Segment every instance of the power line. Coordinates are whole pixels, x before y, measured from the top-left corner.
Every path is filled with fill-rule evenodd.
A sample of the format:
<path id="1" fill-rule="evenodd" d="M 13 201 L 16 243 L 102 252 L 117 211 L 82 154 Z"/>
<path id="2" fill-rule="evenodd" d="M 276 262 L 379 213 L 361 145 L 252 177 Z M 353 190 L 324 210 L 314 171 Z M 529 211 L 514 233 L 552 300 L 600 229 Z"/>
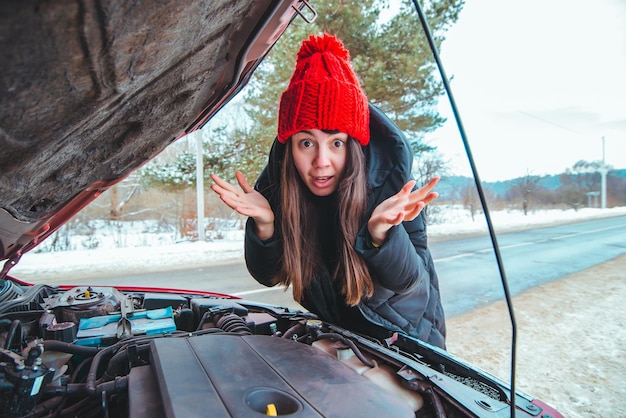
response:
<path id="1" fill-rule="evenodd" d="M 546 119 L 532 114 L 521 110 L 518 110 L 518 112 L 530 117 L 541 121 L 547 124 L 554 126 L 558 128 L 575 134 L 582 137 L 587 136 L 571 129 L 558 124 Z"/>

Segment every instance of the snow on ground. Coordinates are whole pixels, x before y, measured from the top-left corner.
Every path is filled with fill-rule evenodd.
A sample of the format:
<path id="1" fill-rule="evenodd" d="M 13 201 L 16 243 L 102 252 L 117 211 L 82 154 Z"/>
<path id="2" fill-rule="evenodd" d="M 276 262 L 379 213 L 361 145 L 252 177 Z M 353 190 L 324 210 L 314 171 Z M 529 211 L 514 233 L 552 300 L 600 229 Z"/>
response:
<path id="1" fill-rule="evenodd" d="M 626 417 L 626 362 L 623 357 L 626 344 L 626 281 L 626 254 L 599 265 L 529 290 L 513 298 L 513 303 L 517 327 L 516 383 L 517 389 L 536 397 L 547 403 L 569 418 Z M 504 301 L 499 301 L 470 313 L 447 320 L 447 350 L 474 365 L 506 381 L 510 381 L 511 324 Z"/>
<path id="2" fill-rule="evenodd" d="M 113 270 L 127 273 L 156 271 L 178 268 L 185 266 L 191 267 L 243 259 L 243 233 L 241 229 L 227 230 L 222 232 L 223 238 L 205 242 L 185 242 L 173 243 L 171 235 L 145 232 L 146 228 L 142 226 L 138 229 L 127 231 L 125 238 L 116 242 L 134 243 L 140 246 L 114 247 L 114 240 L 107 240 L 107 231 L 98 232 L 83 241 L 93 242 L 95 235 L 102 235 L 97 241 L 101 243 L 98 248 L 72 251 L 27 253 L 11 271 L 15 276 L 36 274 L 41 278 L 52 278 L 60 273 L 82 275 L 88 272 L 95 274 Z M 532 211 L 526 216 L 520 211 L 499 211 L 491 212 L 491 220 L 497 233 L 580 220 L 621 215 L 626 214 L 626 207 L 608 209 L 552 210 Z M 465 234 L 486 234 L 488 230 L 484 216 L 477 214 L 473 222 L 468 210 L 447 208 L 436 214 L 437 224 L 429 225 L 428 230 L 429 239 L 437 240 Z M 137 229 L 137 221 L 132 224 Z"/>

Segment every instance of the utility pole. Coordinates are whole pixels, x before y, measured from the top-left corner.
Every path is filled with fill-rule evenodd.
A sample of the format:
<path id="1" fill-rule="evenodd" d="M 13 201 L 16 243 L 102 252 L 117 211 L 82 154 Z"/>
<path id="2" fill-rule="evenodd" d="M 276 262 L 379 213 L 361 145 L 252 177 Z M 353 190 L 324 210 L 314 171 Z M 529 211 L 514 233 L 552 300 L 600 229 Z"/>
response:
<path id="1" fill-rule="evenodd" d="M 196 150 L 196 183 L 197 205 L 197 224 L 198 240 L 203 243 L 206 239 L 205 235 L 204 216 L 204 202 L 203 161 L 203 155 L 202 136 L 200 131 L 196 131 L 195 133 L 197 149 Z"/>
<path id="2" fill-rule="evenodd" d="M 601 208 L 606 210 L 606 183 L 607 169 L 605 159 L 605 138 L 606 137 L 602 136 L 602 166 L 600 171 L 601 173 Z"/>

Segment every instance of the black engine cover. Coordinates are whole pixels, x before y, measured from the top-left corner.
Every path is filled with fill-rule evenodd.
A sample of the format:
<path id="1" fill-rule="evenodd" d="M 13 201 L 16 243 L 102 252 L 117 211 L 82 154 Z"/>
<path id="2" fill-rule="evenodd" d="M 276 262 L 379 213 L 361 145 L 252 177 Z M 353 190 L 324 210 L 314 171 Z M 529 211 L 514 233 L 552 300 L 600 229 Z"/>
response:
<path id="1" fill-rule="evenodd" d="M 161 396 L 166 418 L 195 416 L 238 417 L 265 416 L 268 404 L 274 404 L 278 416 L 303 417 L 413 417 L 414 413 L 406 403 L 386 392 L 351 369 L 317 349 L 294 341 L 262 335 L 221 334 L 181 338 L 161 338 L 151 342 L 152 363 Z"/>

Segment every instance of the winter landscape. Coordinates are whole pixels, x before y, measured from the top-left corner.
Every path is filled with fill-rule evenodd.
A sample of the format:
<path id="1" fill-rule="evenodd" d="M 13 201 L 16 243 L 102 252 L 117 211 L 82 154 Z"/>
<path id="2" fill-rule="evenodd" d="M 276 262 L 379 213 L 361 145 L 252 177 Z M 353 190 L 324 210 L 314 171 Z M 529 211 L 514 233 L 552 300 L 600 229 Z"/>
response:
<path id="1" fill-rule="evenodd" d="M 626 344 L 626 273 L 626 254 L 600 265 L 524 292 L 513 299 L 518 332 L 516 383 L 518 389 L 544 400 L 568 417 L 626 417 L 626 365 L 623 348 Z M 137 222 L 123 226 L 125 247 L 117 248 L 113 245 L 121 240 L 108 228 L 88 237 L 73 237 L 77 242 L 98 243 L 97 249 L 26 254 L 10 274 L 28 281 L 56 282 L 90 274 L 101 277 L 108 271 L 135 273 L 202 265 L 243 259 L 242 229 L 223 230 L 219 234 L 222 238 L 204 242 L 172 242 L 170 235 L 145 232 L 151 228 Z M 509 382 L 511 342 L 509 313 L 503 302 L 497 302 L 483 308 L 448 320 L 448 351 L 504 380 Z M 626 208 L 610 209 L 552 210 L 529 212 L 527 217 L 520 211 L 499 211 L 490 214 L 497 233 L 602 217 L 626 215 Z M 473 221 L 466 210 L 448 210 L 438 215 L 437 223 L 429 226 L 430 240 L 442 240 L 454 235 L 486 233 L 485 219 L 479 216 Z M 172 287 L 185 287 L 174 283 Z"/>

